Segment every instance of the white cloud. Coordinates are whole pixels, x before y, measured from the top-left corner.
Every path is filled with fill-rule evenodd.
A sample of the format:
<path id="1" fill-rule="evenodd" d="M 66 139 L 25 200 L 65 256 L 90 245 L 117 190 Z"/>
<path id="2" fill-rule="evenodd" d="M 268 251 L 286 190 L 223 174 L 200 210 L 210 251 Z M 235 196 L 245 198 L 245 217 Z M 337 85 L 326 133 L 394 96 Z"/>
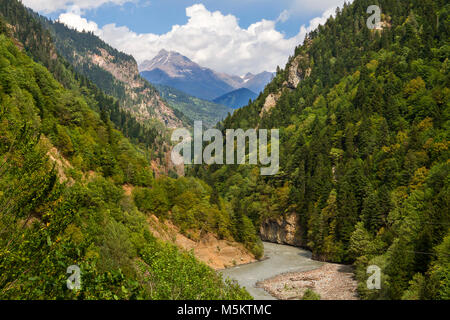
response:
<path id="1" fill-rule="evenodd" d="M 63 23 L 81 32 L 84 31 L 88 31 L 97 32 L 98 30 L 98 25 L 94 22 L 81 17 L 80 15 L 74 12 L 68 12 L 60 15 L 58 20 L 62 23 Z"/>
<path id="2" fill-rule="evenodd" d="M 89 9 L 94 9 L 99 7 L 105 4 L 111 4 L 122 5 L 128 2 L 136 2 L 136 0 L 22 0 L 23 4 L 32 9 L 36 11 L 44 13 L 48 13 L 55 12 L 63 10 L 68 10 L 74 7 L 82 10 Z"/>
<path id="3" fill-rule="evenodd" d="M 276 21 L 262 20 L 251 25 L 246 29 L 240 27 L 237 18 L 232 15 L 224 15 L 218 11 L 212 12 L 208 10 L 201 3 L 185 8 L 188 21 L 185 25 L 174 25 L 171 30 L 165 34 L 159 35 L 150 33 L 142 34 L 135 33 L 125 26 L 118 26 L 114 24 L 105 25 L 101 29 L 93 22 L 88 21 L 75 12 L 60 15 L 60 21 L 79 30 L 83 29 L 92 31 L 112 46 L 135 57 L 139 63 L 152 58 L 162 49 L 177 51 L 203 66 L 211 68 L 217 71 L 240 75 L 249 72 L 275 71 L 277 65 L 284 66 L 289 56 L 293 54 L 295 47 L 303 42 L 305 35 L 319 25 L 324 23 L 330 15 L 334 14 L 334 8 L 326 11 L 323 16 L 312 19 L 309 26 L 302 26 L 296 36 L 288 38 L 282 33 L 276 30 L 277 22 L 288 18 L 288 13 L 282 13 Z"/>
<path id="4" fill-rule="evenodd" d="M 290 18 L 290 14 L 288 10 L 284 10 L 279 16 L 277 20 L 277 22 L 285 22 Z"/>

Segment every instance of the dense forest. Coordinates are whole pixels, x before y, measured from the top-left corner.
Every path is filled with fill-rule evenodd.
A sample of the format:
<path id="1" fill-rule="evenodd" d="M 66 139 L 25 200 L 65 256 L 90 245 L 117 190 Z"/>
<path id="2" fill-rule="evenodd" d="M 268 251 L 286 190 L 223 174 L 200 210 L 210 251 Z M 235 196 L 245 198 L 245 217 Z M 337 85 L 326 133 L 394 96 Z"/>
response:
<path id="1" fill-rule="evenodd" d="M 317 260 L 354 264 L 359 285 L 359 296 L 364 299 L 450 299 L 450 292 L 449 133 L 450 99 L 449 56 L 450 4 L 443 0 L 416 0 L 408 1 L 386 0 L 356 0 L 336 11 L 336 15 L 308 35 L 303 45 L 298 46 L 284 69 L 278 68 L 276 77 L 256 100 L 223 121 L 219 128 L 280 128 L 280 172 L 274 177 L 259 177 L 259 170 L 251 166 L 207 166 L 191 168 L 191 174 L 207 181 L 221 197 L 231 202 L 238 220 L 250 222 L 257 231 L 262 221 L 295 213 L 300 227 L 297 237 L 302 246 L 310 249 Z M 371 264 L 382 269 L 382 290 L 366 290 L 366 269 Z M 366 26 L 368 6 L 376 4 L 382 9 L 381 26 L 374 31 Z M 270 109 L 264 104 L 269 96 L 277 100 L 276 106 Z M 293 76 L 301 79 L 298 86 L 291 85 Z M 244 230 L 240 230 L 241 242 L 248 235 Z"/>
<path id="2" fill-rule="evenodd" d="M 0 299 L 232 299 L 251 298 L 246 291 L 230 281 L 223 281 L 220 275 L 188 253 L 153 237 L 148 228 L 146 210 L 152 210 L 156 204 L 156 213 L 163 219 L 170 208 L 181 217 L 193 215 L 185 224 L 215 230 L 228 222 L 230 212 L 209 202 L 214 197 L 211 188 L 194 178 L 173 179 L 169 178 L 154 179 L 150 165 L 151 153 L 143 145 L 153 143 L 138 129 L 135 136 L 121 121 L 133 118 L 123 111 L 117 112 L 118 104 L 84 77 L 80 76 L 58 53 L 49 34 L 39 23 L 34 16 L 17 1 L 0 1 L 0 153 Z M 82 271 L 82 285 L 80 290 L 71 291 L 66 288 L 67 267 L 78 264 Z M 154 204 L 139 195 L 158 191 L 162 194 L 155 197 Z M 123 184 L 136 186 L 135 195 L 124 195 Z M 195 209 L 211 212 L 213 219 L 205 219 L 202 214 L 196 214 Z M 185 196 L 189 196 L 191 207 L 187 208 L 178 202 Z M 224 230 L 224 236 L 232 237 Z"/>

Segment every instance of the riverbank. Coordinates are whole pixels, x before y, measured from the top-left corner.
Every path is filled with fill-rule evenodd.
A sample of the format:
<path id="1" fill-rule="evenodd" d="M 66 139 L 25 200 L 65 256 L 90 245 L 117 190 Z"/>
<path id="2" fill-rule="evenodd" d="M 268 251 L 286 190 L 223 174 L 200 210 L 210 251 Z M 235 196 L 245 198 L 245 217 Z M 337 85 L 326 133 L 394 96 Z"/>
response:
<path id="1" fill-rule="evenodd" d="M 357 282 L 354 278 L 353 269 L 351 266 L 327 263 L 317 269 L 303 272 L 298 272 L 281 274 L 269 279 L 257 282 L 256 286 L 263 289 L 271 295 L 280 300 L 297 300 L 302 298 L 305 291 L 310 289 L 319 294 L 322 300 L 358 300 L 357 289 Z"/>
<path id="2" fill-rule="evenodd" d="M 241 286 L 246 288 L 249 293 L 257 300 L 272 300 L 276 298 L 262 288 L 258 288 L 256 284 L 261 281 L 272 278 L 281 274 L 313 270 L 321 267 L 324 263 L 312 260 L 310 252 L 297 247 L 272 243 L 264 242 L 265 259 L 257 262 L 234 267 L 220 271 L 224 277 L 236 280 Z"/>
<path id="3" fill-rule="evenodd" d="M 351 266 L 327 263 L 312 260 L 312 255 L 309 251 L 293 246 L 264 242 L 265 260 L 238 266 L 220 271 L 225 278 L 234 279 L 252 295 L 256 300 L 271 300 L 275 299 L 286 300 L 302 299 L 305 290 L 310 289 L 319 294 L 322 300 L 357 300 L 357 283 Z"/>

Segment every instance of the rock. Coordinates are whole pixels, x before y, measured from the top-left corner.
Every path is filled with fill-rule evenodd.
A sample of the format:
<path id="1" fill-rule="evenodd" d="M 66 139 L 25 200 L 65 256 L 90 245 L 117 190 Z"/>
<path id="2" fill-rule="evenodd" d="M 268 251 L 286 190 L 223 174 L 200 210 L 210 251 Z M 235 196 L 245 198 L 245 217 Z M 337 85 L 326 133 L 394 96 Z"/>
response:
<path id="1" fill-rule="evenodd" d="M 274 94 L 272 93 L 268 95 L 266 99 L 263 107 L 260 113 L 260 118 L 262 118 L 264 114 L 265 113 L 269 112 L 271 109 L 275 107 L 277 102 L 281 95 L 280 93 Z"/>
<path id="2" fill-rule="evenodd" d="M 267 219 L 262 222 L 260 229 L 260 233 L 262 241 L 267 241 L 282 244 L 286 244 L 296 246 L 301 246 L 302 244 L 301 240 L 298 236 L 299 230 L 299 226 L 297 220 L 297 216 L 294 212 L 283 217 L 281 217 L 274 219 Z"/>
<path id="3" fill-rule="evenodd" d="M 303 55 L 298 55 L 292 62 L 288 70 L 288 80 L 286 86 L 291 89 L 296 89 L 300 82 L 311 75 L 311 68 L 305 66 L 309 66 L 309 60 L 307 56 Z"/>
<path id="4" fill-rule="evenodd" d="M 264 114 L 268 112 L 275 107 L 284 89 L 288 88 L 291 89 L 296 89 L 300 82 L 311 75 L 311 68 L 308 66 L 310 65 L 308 56 L 302 55 L 298 55 L 291 63 L 288 69 L 288 80 L 283 82 L 282 87 L 284 88 L 276 93 L 271 93 L 267 96 L 262 109 L 260 113 L 260 118 L 262 118 Z"/>

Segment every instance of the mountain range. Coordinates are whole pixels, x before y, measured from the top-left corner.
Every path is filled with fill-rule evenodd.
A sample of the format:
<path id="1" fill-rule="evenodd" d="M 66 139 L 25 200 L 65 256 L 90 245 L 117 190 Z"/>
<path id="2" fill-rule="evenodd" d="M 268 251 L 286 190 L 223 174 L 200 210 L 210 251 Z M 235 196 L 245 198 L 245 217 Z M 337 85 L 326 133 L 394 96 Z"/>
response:
<path id="1" fill-rule="evenodd" d="M 261 92 L 264 88 L 273 78 L 273 74 L 269 72 L 263 72 L 256 75 L 249 73 L 242 77 L 218 72 L 208 68 L 203 67 L 177 52 L 171 51 L 161 50 L 153 59 L 144 61 L 139 67 L 142 76 L 150 82 L 154 84 L 159 84 L 175 88 L 189 94 L 202 99 L 213 100 L 223 95 L 241 88 L 246 88 L 256 93 Z"/>

